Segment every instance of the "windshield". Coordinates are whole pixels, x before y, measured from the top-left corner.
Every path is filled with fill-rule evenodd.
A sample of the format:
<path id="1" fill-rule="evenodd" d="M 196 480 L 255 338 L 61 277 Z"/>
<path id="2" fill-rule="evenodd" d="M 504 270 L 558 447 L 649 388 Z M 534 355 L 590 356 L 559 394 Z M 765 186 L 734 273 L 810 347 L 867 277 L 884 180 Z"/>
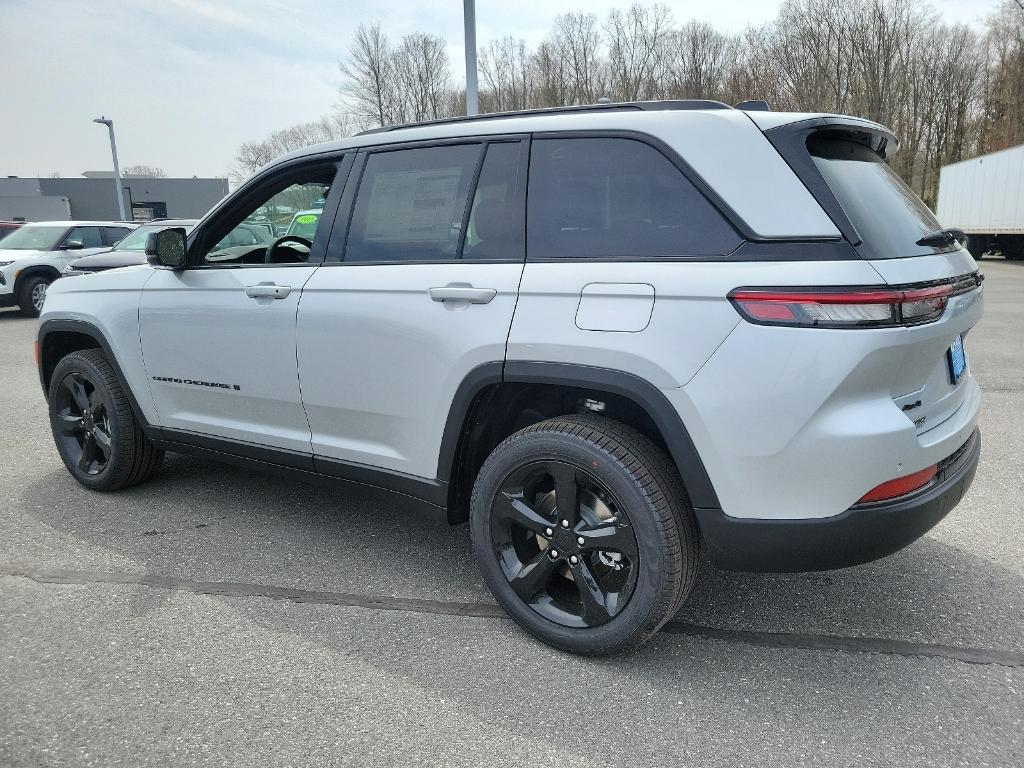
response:
<path id="1" fill-rule="evenodd" d="M 308 211 L 297 214 L 292 221 L 287 231 L 287 235 L 296 235 L 307 239 L 312 240 L 316 232 L 321 211 Z"/>
<path id="2" fill-rule="evenodd" d="M 169 227 L 165 222 L 161 224 L 142 226 L 132 232 L 115 244 L 113 250 L 119 251 L 144 252 L 147 240 L 149 234 Z M 188 233 L 192 228 L 190 225 L 182 228 Z"/>
<path id="3" fill-rule="evenodd" d="M 55 249 L 58 243 L 68 228 L 65 226 L 25 225 L 3 239 L 2 250 L 39 250 L 46 251 Z"/>
<path id="4" fill-rule="evenodd" d="M 955 242 L 939 246 L 915 244 L 924 236 L 939 230 L 941 226 L 932 212 L 877 153 L 868 147 L 855 141 L 819 135 L 808 139 L 808 149 L 820 173 L 863 240 L 858 249 L 865 258 L 878 259 L 926 255 L 960 248 Z"/>

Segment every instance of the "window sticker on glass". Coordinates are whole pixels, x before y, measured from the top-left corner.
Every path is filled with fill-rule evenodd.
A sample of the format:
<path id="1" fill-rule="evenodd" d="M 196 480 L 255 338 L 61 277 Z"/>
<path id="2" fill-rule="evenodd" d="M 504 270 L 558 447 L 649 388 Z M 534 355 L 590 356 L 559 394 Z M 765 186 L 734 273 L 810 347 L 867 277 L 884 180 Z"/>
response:
<path id="1" fill-rule="evenodd" d="M 374 181 L 364 234 L 365 240 L 398 240 L 401 232 L 407 233 L 407 239 L 418 241 L 430 240 L 443 241 L 448 239 L 457 197 L 457 193 L 463 170 L 460 166 L 417 173 L 404 172 L 380 173 Z"/>

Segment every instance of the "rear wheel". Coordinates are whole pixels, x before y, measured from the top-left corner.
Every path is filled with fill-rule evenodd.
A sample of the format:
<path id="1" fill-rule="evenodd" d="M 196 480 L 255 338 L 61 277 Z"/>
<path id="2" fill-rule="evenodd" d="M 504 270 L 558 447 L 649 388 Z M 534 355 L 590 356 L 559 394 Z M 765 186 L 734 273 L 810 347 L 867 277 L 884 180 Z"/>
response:
<path id="1" fill-rule="evenodd" d="M 493 451 L 477 477 L 471 503 L 471 531 L 474 548 L 486 581 L 497 600 L 517 623 L 540 640 L 564 650 L 588 654 L 609 653 L 642 643 L 673 615 L 691 590 L 696 573 L 698 538 L 691 510 L 673 465 L 653 443 L 629 427 L 601 417 L 565 416 L 536 424 L 510 436 Z"/>
<path id="2" fill-rule="evenodd" d="M 1024 260 L 1024 236 L 1004 236 L 1000 238 L 1000 243 L 1004 257 L 1009 260 Z"/>
<path id="3" fill-rule="evenodd" d="M 42 310 L 47 289 L 52 280 L 47 277 L 39 275 L 32 275 L 19 282 L 17 299 L 21 314 L 27 317 L 38 317 Z"/>
<path id="4" fill-rule="evenodd" d="M 133 413 L 126 394 L 108 361 L 99 350 L 90 349 L 71 353 L 60 360 L 54 370 L 49 387 L 49 405 L 51 428 L 58 451 L 68 470 L 80 483 L 93 490 L 117 490 L 143 482 L 155 473 L 163 459 L 163 451 L 156 448 L 145 436 Z"/>
<path id="5" fill-rule="evenodd" d="M 966 247 L 969 252 L 975 260 L 981 260 L 988 249 L 988 240 L 987 236 L 979 235 L 968 235 Z"/>

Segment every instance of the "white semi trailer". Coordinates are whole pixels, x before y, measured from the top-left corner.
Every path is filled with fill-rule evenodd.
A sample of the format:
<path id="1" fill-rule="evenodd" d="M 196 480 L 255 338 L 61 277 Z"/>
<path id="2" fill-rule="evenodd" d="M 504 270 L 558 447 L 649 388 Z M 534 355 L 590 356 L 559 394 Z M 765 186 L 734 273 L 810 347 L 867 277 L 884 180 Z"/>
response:
<path id="1" fill-rule="evenodd" d="M 977 260 L 986 252 L 1000 252 L 1008 259 L 1024 259 L 1024 144 L 946 166 L 941 169 L 937 211 L 937 217 L 944 227 L 960 228 L 967 236 L 967 248 Z"/>

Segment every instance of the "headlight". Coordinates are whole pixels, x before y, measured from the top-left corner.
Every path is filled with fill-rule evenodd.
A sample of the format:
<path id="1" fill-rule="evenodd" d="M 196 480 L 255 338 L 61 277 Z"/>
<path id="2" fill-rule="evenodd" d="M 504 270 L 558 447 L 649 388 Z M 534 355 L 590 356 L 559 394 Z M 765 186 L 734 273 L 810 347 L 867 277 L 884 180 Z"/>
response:
<path id="1" fill-rule="evenodd" d="M 8 266 L 13 263 L 14 263 L 12 259 L 7 261 L 0 261 L 0 268 Z"/>

